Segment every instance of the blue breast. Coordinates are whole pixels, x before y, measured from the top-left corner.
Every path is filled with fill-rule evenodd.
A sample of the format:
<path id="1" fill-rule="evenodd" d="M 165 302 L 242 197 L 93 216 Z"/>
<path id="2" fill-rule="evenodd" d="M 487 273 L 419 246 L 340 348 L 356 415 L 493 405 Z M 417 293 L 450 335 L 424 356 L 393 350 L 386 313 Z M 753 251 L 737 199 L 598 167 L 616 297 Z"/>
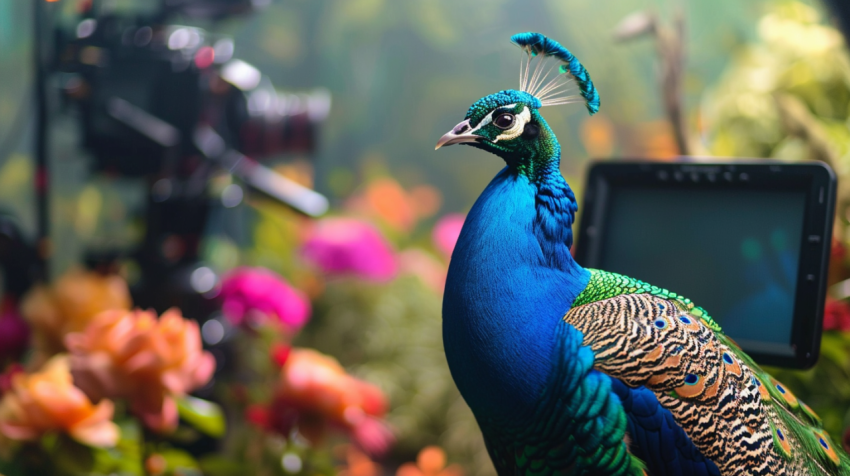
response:
<path id="1" fill-rule="evenodd" d="M 589 279 L 589 274 L 568 257 L 566 266 L 553 267 L 543 254 L 535 198 L 537 187 L 526 178 L 505 168 L 497 175 L 478 199 L 468 216 L 453 254 L 447 280 L 443 306 L 443 334 L 445 350 L 454 380 L 469 405 L 478 416 L 533 408 L 551 372 L 556 326 Z M 569 255 L 569 238 L 560 252 Z"/>

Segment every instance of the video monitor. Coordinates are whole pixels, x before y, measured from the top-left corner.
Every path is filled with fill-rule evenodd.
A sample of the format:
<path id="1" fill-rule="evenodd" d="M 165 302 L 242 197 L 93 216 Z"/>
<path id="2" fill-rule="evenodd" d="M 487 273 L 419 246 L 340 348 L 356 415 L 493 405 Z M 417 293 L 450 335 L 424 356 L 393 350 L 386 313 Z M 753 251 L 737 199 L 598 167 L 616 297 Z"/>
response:
<path id="1" fill-rule="evenodd" d="M 794 164 L 772 162 L 754 163 L 691 163 L 601 162 L 592 166 L 587 178 L 575 258 L 582 266 L 620 273 L 675 292 L 702 306 L 737 344 L 760 364 L 804 369 L 815 364 L 819 353 L 835 200 L 835 176 L 827 165 L 815 162 Z"/>

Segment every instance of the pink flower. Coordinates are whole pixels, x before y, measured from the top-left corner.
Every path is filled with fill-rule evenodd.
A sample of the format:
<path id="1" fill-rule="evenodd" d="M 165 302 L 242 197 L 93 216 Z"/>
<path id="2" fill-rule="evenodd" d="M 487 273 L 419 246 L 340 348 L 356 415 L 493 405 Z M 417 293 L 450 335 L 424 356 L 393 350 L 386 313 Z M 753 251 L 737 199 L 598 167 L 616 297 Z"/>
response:
<path id="1" fill-rule="evenodd" d="M 450 214 L 441 218 L 437 223 L 434 228 L 432 236 L 433 241 L 437 248 L 448 258 L 450 258 L 458 239 L 465 220 L 465 216 L 460 214 Z"/>
<path id="2" fill-rule="evenodd" d="M 318 222 L 306 242 L 302 250 L 304 256 L 328 274 L 333 275 L 351 274 L 363 278 L 375 281 L 386 281 L 395 276 L 398 267 L 394 253 L 390 246 L 380 233 L 371 225 L 359 220 L 348 218 L 326 218 Z"/>
<path id="3" fill-rule="evenodd" d="M 236 325 L 242 324 L 247 316 L 254 312 L 274 316 L 289 329 L 296 330 L 300 328 L 308 321 L 311 314 L 311 307 L 309 302 L 303 294 L 289 285 L 282 277 L 267 269 L 259 268 L 240 267 L 233 270 L 224 277 L 221 293 L 223 300 L 223 310 L 226 316 Z"/>
<path id="4" fill-rule="evenodd" d="M 19 315 L 16 304 L 12 298 L 6 297 L 0 307 L 0 364 L 7 359 L 15 360 L 22 354 L 28 345 L 29 333 L 29 327 Z"/>
<path id="5" fill-rule="evenodd" d="M 0 397 L 2 397 L 4 393 L 9 391 L 12 387 L 12 382 L 15 375 L 24 373 L 24 367 L 19 363 L 14 363 L 9 365 L 3 373 L 0 373 Z"/>
<path id="6" fill-rule="evenodd" d="M 824 330 L 829 330 L 850 331 L 850 303 L 844 301 L 827 298 L 827 299 L 824 311 L 824 323 L 823 321 Z"/>

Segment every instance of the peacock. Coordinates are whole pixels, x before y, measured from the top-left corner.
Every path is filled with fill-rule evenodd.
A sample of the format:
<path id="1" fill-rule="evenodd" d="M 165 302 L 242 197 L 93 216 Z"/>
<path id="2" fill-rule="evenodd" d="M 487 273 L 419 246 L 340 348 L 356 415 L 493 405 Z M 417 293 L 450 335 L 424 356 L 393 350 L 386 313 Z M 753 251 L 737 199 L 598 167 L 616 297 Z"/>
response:
<path id="1" fill-rule="evenodd" d="M 439 139 L 436 148 L 462 143 L 500 156 L 506 163 L 476 201 L 468 215 L 452 255 L 443 300 L 443 340 L 452 376 L 481 428 L 490 457 L 500 475 L 850 475 L 850 459 L 823 430 L 818 415 L 757 365 L 721 329 L 705 310 L 682 296 L 630 277 L 580 266 L 571 256 L 572 227 L 577 209 L 575 196 L 559 171 L 560 144 L 539 111 L 542 107 L 583 102 L 591 115 L 600 109 L 599 95 L 585 67 L 562 45 L 540 33 L 521 33 L 510 38 L 522 51 L 519 89 L 502 91 L 479 99 L 469 108 L 464 120 Z M 681 263 L 658 263 L 662 267 Z"/>

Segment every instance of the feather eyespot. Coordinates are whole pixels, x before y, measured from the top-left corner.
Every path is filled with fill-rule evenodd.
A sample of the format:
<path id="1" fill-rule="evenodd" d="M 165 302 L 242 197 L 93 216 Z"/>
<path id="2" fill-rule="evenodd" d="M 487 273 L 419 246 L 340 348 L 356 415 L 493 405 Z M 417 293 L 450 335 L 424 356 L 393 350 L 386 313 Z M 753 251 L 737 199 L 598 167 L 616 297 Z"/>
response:
<path id="1" fill-rule="evenodd" d="M 787 439 L 786 433 L 779 423 L 772 420 L 768 419 L 772 435 L 773 445 L 775 451 L 785 459 L 790 459 L 792 456 L 790 443 Z"/>
<path id="2" fill-rule="evenodd" d="M 668 322 L 664 319 L 663 318 L 659 318 L 653 321 L 653 325 L 658 329 L 662 330 L 666 328 L 668 326 Z"/>
<path id="3" fill-rule="evenodd" d="M 773 384 L 777 391 L 779 391 L 783 400 L 785 401 L 790 408 L 795 409 L 799 408 L 799 402 L 797 398 L 793 394 L 790 390 L 786 389 L 783 385 L 774 379 L 771 379 L 771 383 Z"/>
<path id="4" fill-rule="evenodd" d="M 762 400 L 767 401 L 771 401 L 772 399 L 770 392 L 764 386 L 759 379 L 754 376 L 751 377 L 753 383 L 757 388 Z"/>
<path id="5" fill-rule="evenodd" d="M 836 465 L 840 465 L 840 458 L 834 448 L 833 448 L 828 436 L 824 432 L 818 431 L 813 431 L 814 436 L 818 439 L 818 442 L 824 453 L 831 462 Z"/>
<path id="6" fill-rule="evenodd" d="M 791 446 L 784 433 L 780 428 L 775 428 L 774 435 L 774 445 L 779 451 L 781 455 L 787 458 L 791 458 Z"/>
<path id="7" fill-rule="evenodd" d="M 699 323 L 694 317 L 687 314 L 680 314 L 677 318 L 679 322 L 681 322 L 685 327 L 687 329 L 693 332 L 698 332 L 702 329 Z"/>
<path id="8" fill-rule="evenodd" d="M 799 402 L 800 407 L 803 411 L 803 412 L 809 416 L 809 418 L 813 420 L 819 424 L 821 424 L 821 420 L 820 418 L 808 405 L 803 402 Z"/>
<path id="9" fill-rule="evenodd" d="M 743 373 L 740 365 L 729 352 L 723 352 L 722 359 L 725 364 L 727 371 L 739 377 L 742 377 Z"/>
<path id="10" fill-rule="evenodd" d="M 684 398 L 696 398 L 703 394 L 706 390 L 706 382 L 698 374 L 685 374 L 683 382 L 685 384 L 674 389 L 678 396 Z"/>

